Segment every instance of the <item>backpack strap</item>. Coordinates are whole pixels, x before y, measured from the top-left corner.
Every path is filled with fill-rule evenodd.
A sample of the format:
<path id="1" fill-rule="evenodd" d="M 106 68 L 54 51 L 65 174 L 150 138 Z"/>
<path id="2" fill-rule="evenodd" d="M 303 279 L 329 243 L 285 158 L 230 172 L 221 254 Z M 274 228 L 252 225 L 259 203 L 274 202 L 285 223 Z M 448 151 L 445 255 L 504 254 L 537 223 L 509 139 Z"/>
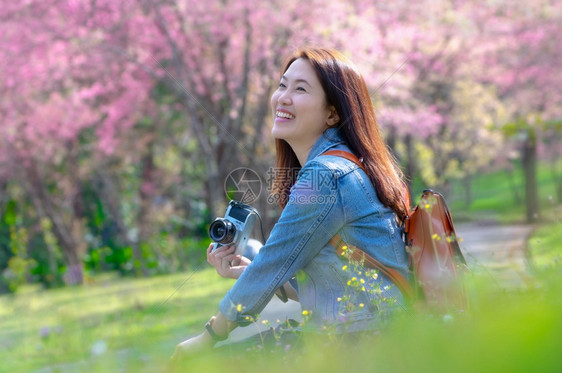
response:
<path id="1" fill-rule="evenodd" d="M 347 249 L 352 249 L 350 251 L 352 260 L 360 262 L 367 267 L 375 269 L 379 271 L 389 278 L 399 289 L 407 300 L 411 301 L 411 300 L 415 299 L 415 293 L 410 283 L 401 273 L 394 269 L 386 266 L 381 263 L 360 249 L 354 246 L 347 245 L 340 235 L 338 233 L 330 239 L 329 243 L 335 248 L 338 255 L 341 256 L 345 255 Z M 323 153 L 322 155 L 332 155 L 344 158 L 356 164 L 365 171 L 365 168 L 357 156 L 345 150 L 332 150 Z M 407 200 L 405 201 L 408 207 L 407 211 L 409 211 L 409 196 L 407 192 Z"/>
<path id="2" fill-rule="evenodd" d="M 365 169 L 360 159 L 352 153 L 344 150 L 330 150 L 320 154 L 323 155 L 332 155 L 344 158 L 354 163 L 364 170 L 365 172 Z"/>
<path id="3" fill-rule="evenodd" d="M 414 290 L 410 283 L 401 273 L 394 269 L 384 265 L 360 249 L 352 245 L 347 245 L 338 233 L 331 238 L 329 242 L 336 250 L 337 254 L 340 256 L 345 256 L 347 251 L 352 255 L 348 258 L 361 263 L 366 267 L 376 269 L 389 278 L 399 289 L 407 301 L 412 301 L 415 297 Z"/>
<path id="4" fill-rule="evenodd" d="M 366 170 L 361 160 L 356 156 L 352 153 L 344 150 L 328 150 L 320 155 L 332 155 L 341 157 L 346 159 L 354 163 L 359 166 L 362 170 L 366 172 Z M 407 212 L 410 213 L 410 197 L 407 186 L 404 182 L 403 185 L 406 192 L 405 195 L 405 199 L 404 203 Z M 404 219 L 407 220 L 408 216 Z"/>

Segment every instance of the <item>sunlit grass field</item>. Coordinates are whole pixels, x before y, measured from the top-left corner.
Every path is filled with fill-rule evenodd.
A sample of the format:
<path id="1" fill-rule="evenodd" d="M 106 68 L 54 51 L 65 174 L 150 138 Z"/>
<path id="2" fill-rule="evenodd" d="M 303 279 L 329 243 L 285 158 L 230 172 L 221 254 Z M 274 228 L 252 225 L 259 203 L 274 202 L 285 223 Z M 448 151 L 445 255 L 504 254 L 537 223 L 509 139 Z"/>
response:
<path id="1" fill-rule="evenodd" d="M 485 273 L 473 273 L 467 279 L 471 295 L 471 311 L 465 314 L 431 315 L 422 312 L 406 314 L 396 319 L 388 328 L 374 337 L 349 343 L 339 338 L 305 338 L 301 348 L 272 352 L 260 350 L 199 354 L 183 362 L 180 371 L 197 372 L 306 371 L 339 372 L 344 371 L 441 372 L 464 371 L 492 372 L 505 371 L 561 371 L 562 319 L 562 278 L 559 267 L 555 270 L 538 271 L 525 289 L 501 289 L 491 283 Z M 162 372 L 170 370 L 169 360 L 176 344 L 189 335 L 200 332 L 204 323 L 216 310 L 216 305 L 232 282 L 218 278 L 213 270 L 207 268 L 196 272 L 139 280 L 100 278 L 85 286 L 48 291 L 39 291 L 30 288 L 13 296 L 0 296 L 0 372 Z"/>
<path id="2" fill-rule="evenodd" d="M 57 372 L 156 371 L 163 366 L 171 355 L 176 344 L 188 335 L 200 330 L 207 317 L 215 313 L 218 301 L 231 285 L 230 281 L 221 279 L 205 266 L 204 270 L 147 279 L 121 279 L 117 277 L 103 276 L 93 279 L 88 285 L 44 291 L 34 288 L 25 288 L 14 295 L 0 296 L 0 372 Z"/>
<path id="3" fill-rule="evenodd" d="M 466 278 L 471 297 L 471 311 L 463 314 L 432 315 L 422 312 L 405 314 L 395 320 L 377 336 L 350 342 L 337 337 L 329 338 L 307 337 L 299 348 L 281 348 L 272 353 L 266 349 L 244 349 L 215 351 L 190 357 L 172 371 L 201 372 L 317 372 L 387 371 L 392 372 L 497 372 L 562 371 L 562 225 L 559 208 L 549 202 L 548 195 L 553 195 L 554 187 L 546 169 L 540 173 L 541 198 L 547 223 L 538 227 L 528 244 L 529 277 L 525 279 L 524 288 L 501 288 L 490 277 L 494 273 L 479 269 L 472 271 Z M 176 344 L 188 337 L 202 331 L 203 324 L 216 312 L 219 301 L 232 284 L 231 280 L 220 279 L 208 265 L 204 264 L 183 273 L 144 279 L 121 278 L 111 274 L 93 276 L 84 286 L 47 290 L 34 286 L 23 287 L 14 295 L 0 295 L 0 372 L 171 372 L 170 359 Z M 454 216 L 465 213 L 470 218 L 485 216 L 491 211 L 499 221 L 518 222 L 524 219 L 524 207 L 513 208 L 513 196 L 507 192 L 508 182 L 499 173 L 476 179 L 473 190 L 477 203 L 469 208 L 463 208 L 462 199 L 453 199 L 451 206 Z"/>
<path id="4" fill-rule="evenodd" d="M 520 165 L 516 165 L 511 172 L 504 170 L 479 175 L 472 178 L 471 187 L 471 203 L 467 205 L 466 186 L 460 181 L 452 182 L 452 191 L 446 200 L 453 214 L 455 222 L 475 220 L 493 220 L 503 223 L 519 223 L 525 221 L 525 183 L 523 171 Z M 562 170 L 562 159 L 555 165 L 544 163 L 539 163 L 537 169 L 537 181 L 540 207 L 542 220 L 554 220 L 555 218 L 552 214 L 555 207 L 557 198 L 555 177 L 553 175 L 553 169 Z M 421 190 L 426 187 L 415 182 L 415 190 Z M 558 221 L 562 217 L 558 216 Z"/>

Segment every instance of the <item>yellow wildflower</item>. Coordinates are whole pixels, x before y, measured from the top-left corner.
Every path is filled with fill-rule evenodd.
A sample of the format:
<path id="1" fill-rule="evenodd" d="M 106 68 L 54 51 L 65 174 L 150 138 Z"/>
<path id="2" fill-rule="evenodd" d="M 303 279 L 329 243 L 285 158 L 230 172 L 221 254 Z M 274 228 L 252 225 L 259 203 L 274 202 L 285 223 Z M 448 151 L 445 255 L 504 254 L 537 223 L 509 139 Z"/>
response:
<path id="1" fill-rule="evenodd" d="M 236 309 L 238 312 L 242 312 L 243 308 L 244 307 L 240 304 L 238 304 L 236 308 Z"/>
<path id="2" fill-rule="evenodd" d="M 361 285 L 362 284 L 366 283 L 365 282 L 365 281 L 362 277 L 360 280 Z"/>
<path id="3" fill-rule="evenodd" d="M 348 267 L 347 265 L 344 265 L 342 268 L 343 271 L 346 271 Z"/>
<path id="4" fill-rule="evenodd" d="M 337 300 L 339 302 L 341 302 L 342 298 L 340 297 L 338 297 Z"/>
<path id="5" fill-rule="evenodd" d="M 364 286 L 363 285 L 361 289 L 364 293 L 366 290 Z"/>
<path id="6" fill-rule="evenodd" d="M 303 316 L 305 316 L 309 315 L 309 311 L 307 310 L 303 310 L 302 313 Z"/>
<path id="7" fill-rule="evenodd" d="M 363 302 L 362 304 L 361 302 L 359 305 L 360 308 L 363 308 L 364 306 Z"/>

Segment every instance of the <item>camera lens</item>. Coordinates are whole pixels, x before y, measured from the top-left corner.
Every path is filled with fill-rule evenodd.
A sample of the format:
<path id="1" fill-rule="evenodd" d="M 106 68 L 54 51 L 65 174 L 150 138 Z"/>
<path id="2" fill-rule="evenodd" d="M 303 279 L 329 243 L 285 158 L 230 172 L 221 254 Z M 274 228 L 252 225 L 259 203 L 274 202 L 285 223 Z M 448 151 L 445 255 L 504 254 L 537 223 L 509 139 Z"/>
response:
<path id="1" fill-rule="evenodd" d="M 209 228 L 209 234 L 212 240 L 218 243 L 225 244 L 232 243 L 235 237 L 236 231 L 236 227 L 228 220 L 219 218 L 212 222 Z"/>

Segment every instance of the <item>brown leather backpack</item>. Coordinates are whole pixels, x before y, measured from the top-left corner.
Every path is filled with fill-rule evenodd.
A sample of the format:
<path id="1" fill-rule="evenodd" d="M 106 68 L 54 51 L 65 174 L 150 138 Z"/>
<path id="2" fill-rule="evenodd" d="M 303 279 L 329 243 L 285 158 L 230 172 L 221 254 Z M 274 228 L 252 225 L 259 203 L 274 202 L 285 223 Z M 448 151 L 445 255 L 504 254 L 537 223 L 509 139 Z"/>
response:
<path id="1" fill-rule="evenodd" d="M 411 211 L 409 199 L 405 202 L 408 207 L 409 214 L 404 223 L 405 241 L 409 259 L 409 265 L 412 275 L 412 280 L 408 281 L 402 274 L 395 269 L 384 265 L 358 248 L 346 244 L 338 234 L 329 241 L 336 249 L 339 255 L 347 255 L 351 252 L 351 260 L 362 262 L 364 266 L 376 269 L 391 279 L 409 302 L 418 304 L 422 301 L 431 308 L 443 311 L 468 309 L 468 295 L 458 273 L 468 266 L 460 248 L 450 212 L 442 195 L 429 189 L 424 190 L 417 204 Z M 354 155 L 346 151 L 332 150 L 322 154 L 343 157 L 355 163 L 364 169 L 360 160 Z M 345 250 L 346 245 L 350 250 Z"/>

